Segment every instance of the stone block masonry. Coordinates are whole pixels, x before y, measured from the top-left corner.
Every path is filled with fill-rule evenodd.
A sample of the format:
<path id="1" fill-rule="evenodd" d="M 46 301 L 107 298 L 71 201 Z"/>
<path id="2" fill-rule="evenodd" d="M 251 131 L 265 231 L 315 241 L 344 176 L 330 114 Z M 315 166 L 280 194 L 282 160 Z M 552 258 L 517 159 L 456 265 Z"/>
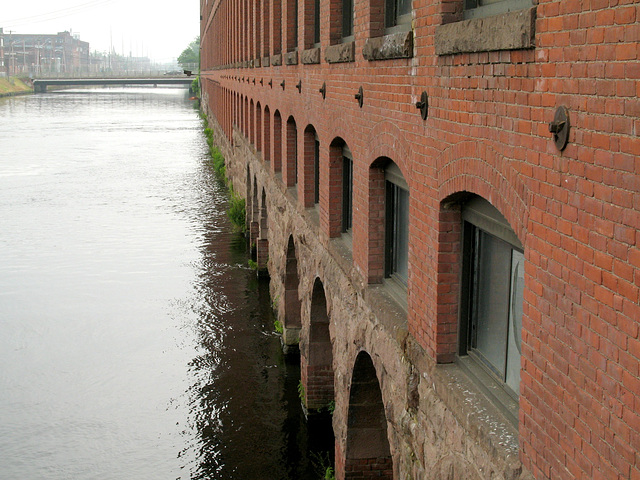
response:
<path id="1" fill-rule="evenodd" d="M 306 406 L 313 410 L 334 402 L 336 478 L 452 479 L 640 479 L 640 204 L 640 5 L 634 1 L 552 1 L 504 0 L 474 9 L 460 0 L 414 0 L 407 16 L 385 17 L 389 2 L 355 0 L 351 19 L 346 2 L 218 0 L 202 4 L 202 99 L 237 192 L 244 192 L 252 241 L 256 244 L 258 263 L 268 270 L 287 344 L 299 341 Z M 569 124 L 567 147 L 558 150 L 553 135 Z M 552 125 L 559 106 L 568 109 L 569 123 Z M 429 100 L 426 121 L 416 105 L 425 91 Z"/>

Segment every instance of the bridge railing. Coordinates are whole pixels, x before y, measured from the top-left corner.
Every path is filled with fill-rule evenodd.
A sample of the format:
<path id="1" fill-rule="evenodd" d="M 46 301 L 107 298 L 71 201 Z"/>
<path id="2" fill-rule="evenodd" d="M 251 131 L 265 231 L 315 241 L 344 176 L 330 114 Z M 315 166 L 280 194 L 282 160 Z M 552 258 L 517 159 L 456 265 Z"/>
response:
<path id="1" fill-rule="evenodd" d="M 199 75 L 199 64 L 185 65 L 185 67 L 163 68 L 148 68 L 134 69 L 136 68 L 114 70 L 106 68 L 98 68 L 65 72 L 45 71 L 30 72 L 31 78 L 50 79 L 94 78 L 152 78 L 175 77 L 185 76 L 184 70 L 191 72 L 193 76 Z"/>

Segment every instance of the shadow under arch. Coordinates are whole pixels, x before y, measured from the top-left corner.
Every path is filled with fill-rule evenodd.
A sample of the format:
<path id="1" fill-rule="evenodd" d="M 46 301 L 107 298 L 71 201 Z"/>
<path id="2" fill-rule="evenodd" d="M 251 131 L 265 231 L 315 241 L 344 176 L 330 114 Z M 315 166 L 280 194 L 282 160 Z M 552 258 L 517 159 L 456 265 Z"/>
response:
<path id="1" fill-rule="evenodd" d="M 333 352 L 330 333 L 330 318 L 328 314 L 324 285 L 320 279 L 316 278 L 312 292 L 309 318 L 306 342 L 301 350 L 302 383 L 305 389 L 305 396 L 306 406 L 309 411 L 318 411 L 328 407 L 334 398 Z"/>
<path id="2" fill-rule="evenodd" d="M 387 433 L 387 423 L 380 385 L 376 373 L 376 369 L 370 356 L 366 351 L 361 351 L 356 358 L 353 370 L 349 399 L 344 475 L 345 479 L 373 478 L 387 480 L 393 480 L 393 463 Z"/>
<path id="3" fill-rule="evenodd" d="M 302 325 L 301 320 L 301 302 L 299 296 L 299 286 L 300 282 L 298 272 L 298 264 L 297 253 L 293 235 L 290 234 L 287 247 L 285 270 L 283 282 L 284 286 L 284 314 L 282 324 L 283 329 L 282 336 L 283 343 L 286 350 L 298 344 Z"/>
<path id="4" fill-rule="evenodd" d="M 247 213 L 249 224 L 249 233 L 250 257 L 252 261 L 257 261 L 257 244 L 259 237 L 260 226 L 259 217 L 258 188 L 257 179 L 254 175 L 252 185 L 250 188 L 252 192 L 250 204 L 250 209 Z"/>
<path id="5" fill-rule="evenodd" d="M 266 192 L 263 186 L 259 211 L 259 228 L 257 244 L 256 246 L 257 250 L 257 259 L 258 271 L 261 276 L 266 275 L 267 269 L 267 265 L 269 254 L 269 240 L 268 217 L 268 212 Z"/>

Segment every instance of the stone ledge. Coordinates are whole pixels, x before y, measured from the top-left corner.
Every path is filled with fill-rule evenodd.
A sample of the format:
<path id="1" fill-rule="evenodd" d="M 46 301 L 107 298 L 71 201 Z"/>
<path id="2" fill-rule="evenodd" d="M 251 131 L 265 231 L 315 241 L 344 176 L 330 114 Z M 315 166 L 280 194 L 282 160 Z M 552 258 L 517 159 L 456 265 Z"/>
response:
<path id="1" fill-rule="evenodd" d="M 285 65 L 297 65 L 298 63 L 298 52 L 296 51 L 291 51 L 293 52 L 288 52 L 284 54 L 284 61 Z"/>
<path id="2" fill-rule="evenodd" d="M 413 33 L 410 29 L 409 31 L 386 35 L 380 37 L 367 39 L 363 49 L 363 55 L 366 60 L 382 60 L 402 58 L 411 58 L 413 55 Z"/>
<path id="3" fill-rule="evenodd" d="M 490 51 L 535 48 L 535 32 L 536 6 L 528 9 L 496 15 L 489 17 L 466 20 L 438 26 L 435 33 L 435 47 L 437 55 Z"/>
<path id="4" fill-rule="evenodd" d="M 320 51 L 321 51 L 320 47 L 303 50 L 301 56 L 301 60 L 302 64 L 320 64 Z"/>
<path id="5" fill-rule="evenodd" d="M 262 67 L 266 67 L 270 66 L 270 57 L 266 56 L 268 57 L 263 57 L 261 63 Z"/>
<path id="6" fill-rule="evenodd" d="M 432 389 L 440 400 L 453 415 L 468 437 L 483 449 L 487 453 L 502 475 L 500 478 L 509 479 L 533 480 L 531 474 L 525 471 L 519 459 L 519 430 L 504 415 L 481 391 L 477 384 L 469 378 L 457 364 L 435 364 L 426 352 L 413 337 L 408 336 L 405 346 L 405 351 L 409 361 L 421 375 L 417 401 L 419 411 L 427 412 L 431 410 L 427 404 L 431 401 L 425 390 Z"/>
<path id="7" fill-rule="evenodd" d="M 329 63 L 342 63 L 353 62 L 355 59 L 355 42 L 352 41 L 347 43 L 332 45 L 325 48 L 325 60 Z"/>
<path id="8" fill-rule="evenodd" d="M 278 66 L 282 65 L 282 55 L 280 54 L 275 54 L 277 55 L 272 55 L 270 58 L 271 66 Z"/>

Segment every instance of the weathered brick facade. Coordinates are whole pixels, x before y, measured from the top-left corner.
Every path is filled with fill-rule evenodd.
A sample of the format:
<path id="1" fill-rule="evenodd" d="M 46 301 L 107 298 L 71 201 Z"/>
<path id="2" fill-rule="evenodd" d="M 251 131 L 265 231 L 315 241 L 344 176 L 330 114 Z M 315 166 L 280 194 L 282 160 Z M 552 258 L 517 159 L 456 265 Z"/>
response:
<path id="1" fill-rule="evenodd" d="M 466 11 L 463 0 L 412 0 L 410 22 L 385 30 L 385 9 L 394 2 L 354 0 L 353 34 L 342 39 L 345 1 L 321 0 L 317 43 L 314 0 L 201 0 L 202 98 L 236 191 L 245 194 L 252 242 L 256 243 L 258 264 L 268 268 L 286 343 L 300 342 L 303 383 L 309 408 L 321 408 L 333 396 L 337 478 L 372 478 L 371 469 L 383 478 L 484 479 L 640 479 L 640 233 L 640 3 L 622 0 L 500 1 L 518 7 L 483 15 L 482 7 Z M 484 347 L 473 341 L 485 325 L 477 312 L 485 299 L 474 296 L 482 271 L 478 238 L 486 233 L 473 204 L 478 197 L 487 201 L 502 244 L 524 259 L 522 301 L 516 300 L 516 279 L 505 302 L 522 325 L 509 321 L 507 328 L 517 334 L 519 388 L 476 358 Z M 408 272 L 405 280 L 393 257 L 404 246 L 392 219 L 394 185 L 408 192 Z M 567 107 L 570 127 L 566 148 L 558 150 L 550 126 L 559 107 Z M 428 94 L 428 114 L 425 121 L 415 104 Z M 352 176 L 346 176 L 346 158 L 352 159 Z M 352 210 L 345 211 L 346 198 L 352 199 Z M 353 225 L 343 232 L 347 214 Z"/>

